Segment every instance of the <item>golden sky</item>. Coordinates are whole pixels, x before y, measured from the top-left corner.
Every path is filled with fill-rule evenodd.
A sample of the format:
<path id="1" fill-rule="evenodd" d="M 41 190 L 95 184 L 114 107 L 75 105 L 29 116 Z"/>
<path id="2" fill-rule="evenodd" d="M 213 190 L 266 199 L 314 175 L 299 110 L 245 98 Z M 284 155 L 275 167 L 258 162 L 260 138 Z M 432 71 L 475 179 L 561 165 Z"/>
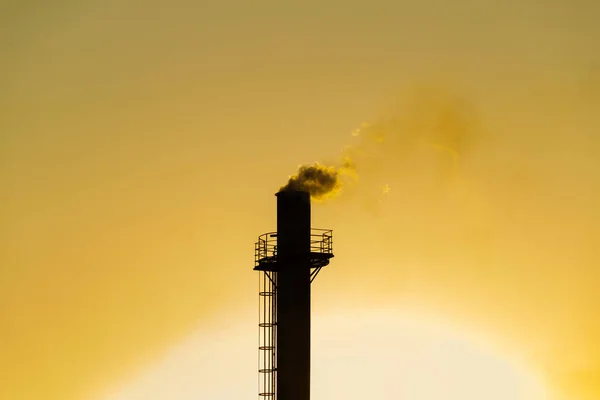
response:
<path id="1" fill-rule="evenodd" d="M 275 228 L 275 191 L 301 163 L 337 163 L 343 147 L 363 139 L 350 134 L 364 122 L 387 121 L 385 146 L 366 141 L 366 154 L 357 165 L 360 180 L 337 199 L 314 207 L 314 226 L 334 229 L 336 258 L 315 289 L 316 313 L 400 306 L 447 318 L 467 330 L 477 330 L 527 359 L 547 379 L 558 399 L 600 399 L 600 270 L 600 41 L 600 6 L 594 0 L 502 1 L 317 1 L 291 2 L 82 0 L 48 2 L 23 0 L 0 2 L 0 176 L 2 183 L 0 217 L 0 399 L 88 399 L 133 376 L 193 332 L 245 315 L 256 316 L 256 273 L 251 270 L 255 236 Z M 422 145 L 413 132 L 431 133 L 438 147 Z M 461 117 L 441 126 L 434 124 L 444 112 Z M 446 147 L 460 153 L 456 162 Z M 246 334 L 255 338 L 254 326 Z"/>

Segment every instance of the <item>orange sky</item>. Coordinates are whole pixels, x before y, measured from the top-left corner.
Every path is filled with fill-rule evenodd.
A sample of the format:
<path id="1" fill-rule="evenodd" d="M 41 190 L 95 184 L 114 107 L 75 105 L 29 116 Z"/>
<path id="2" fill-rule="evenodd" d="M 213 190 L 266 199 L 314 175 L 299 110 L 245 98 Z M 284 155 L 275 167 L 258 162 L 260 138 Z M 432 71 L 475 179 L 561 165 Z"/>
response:
<path id="1" fill-rule="evenodd" d="M 354 142 L 350 133 L 364 122 L 403 117 L 411 125 L 391 124 L 384 148 L 368 148 L 375 155 L 359 164 L 360 183 L 335 201 L 314 207 L 315 226 L 335 229 L 335 268 L 319 276 L 317 311 L 396 304 L 448 316 L 460 324 L 481 330 L 530 359 L 566 399 L 600 398 L 599 294 L 600 186 L 600 90 L 599 5 L 583 0 L 477 2 L 461 1 L 278 2 L 106 1 L 60 1 L 51 3 L 28 0 L 0 5 L 0 150 L 1 206 L 0 283 L 0 399 L 84 399 L 130 377 L 194 330 L 256 310 L 256 277 L 252 267 L 254 237 L 275 227 L 274 192 L 301 163 L 337 161 L 343 147 Z M 444 128 L 434 136 L 441 145 L 460 145 L 459 167 L 454 170 L 447 153 L 419 145 L 407 131 L 433 128 L 431 122 L 448 103 L 467 116 L 461 124 Z M 380 201 L 380 189 L 388 183 L 391 191 Z"/>

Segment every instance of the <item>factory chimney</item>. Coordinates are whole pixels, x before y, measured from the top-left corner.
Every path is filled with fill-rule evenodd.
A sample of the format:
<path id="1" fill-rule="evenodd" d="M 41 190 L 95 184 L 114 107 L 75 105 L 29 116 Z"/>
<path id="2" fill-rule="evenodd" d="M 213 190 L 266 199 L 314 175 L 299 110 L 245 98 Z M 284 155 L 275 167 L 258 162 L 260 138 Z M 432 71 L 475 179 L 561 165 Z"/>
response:
<path id="1" fill-rule="evenodd" d="M 311 229 L 311 211 L 310 196 L 308 192 L 292 190 L 283 190 L 277 193 L 277 232 L 264 234 L 260 236 L 255 249 L 255 270 L 261 271 L 259 296 L 261 309 L 259 327 L 259 395 L 263 399 L 276 400 L 310 400 L 311 283 L 321 268 L 327 265 L 332 257 L 332 230 Z"/>

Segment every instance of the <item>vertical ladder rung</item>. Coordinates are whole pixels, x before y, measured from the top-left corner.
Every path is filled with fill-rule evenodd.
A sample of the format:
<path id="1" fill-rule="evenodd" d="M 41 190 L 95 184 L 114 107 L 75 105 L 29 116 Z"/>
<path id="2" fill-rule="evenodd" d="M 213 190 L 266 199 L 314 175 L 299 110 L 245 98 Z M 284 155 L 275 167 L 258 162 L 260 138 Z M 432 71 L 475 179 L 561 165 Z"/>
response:
<path id="1" fill-rule="evenodd" d="M 276 272 L 272 271 L 264 271 L 260 274 L 259 287 L 259 357 L 259 398 L 274 400 L 276 392 L 276 359 L 275 355 L 276 347 L 276 330 L 277 326 L 276 315 L 276 302 L 277 298 L 276 291 L 277 280 Z"/>

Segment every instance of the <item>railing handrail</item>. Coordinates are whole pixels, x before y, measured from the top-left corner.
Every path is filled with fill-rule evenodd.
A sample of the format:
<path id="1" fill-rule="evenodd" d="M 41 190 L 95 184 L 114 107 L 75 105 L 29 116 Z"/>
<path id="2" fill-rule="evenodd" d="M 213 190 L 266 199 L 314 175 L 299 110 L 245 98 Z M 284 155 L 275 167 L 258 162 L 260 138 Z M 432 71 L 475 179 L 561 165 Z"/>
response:
<path id="1" fill-rule="evenodd" d="M 332 229 L 311 228 L 310 238 L 310 242 L 309 244 L 311 253 L 333 254 L 332 246 L 333 244 L 332 233 Z M 259 236 L 258 240 L 255 244 L 255 262 L 259 263 L 259 261 L 269 257 L 275 257 L 277 254 L 277 232 L 268 232 Z"/>

